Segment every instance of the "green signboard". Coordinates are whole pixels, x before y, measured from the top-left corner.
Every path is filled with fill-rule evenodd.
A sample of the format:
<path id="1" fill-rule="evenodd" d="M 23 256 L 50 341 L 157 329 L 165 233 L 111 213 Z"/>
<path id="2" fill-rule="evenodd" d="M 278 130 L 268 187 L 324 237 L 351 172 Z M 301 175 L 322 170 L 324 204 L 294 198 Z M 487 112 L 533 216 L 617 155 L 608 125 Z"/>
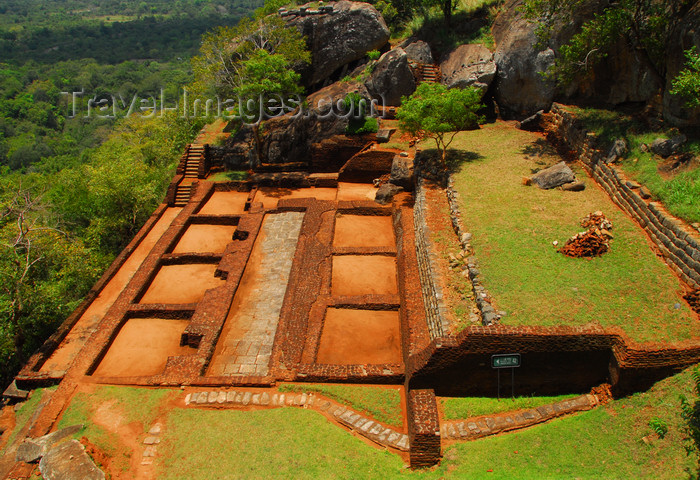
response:
<path id="1" fill-rule="evenodd" d="M 521 363 L 521 354 L 498 354 L 491 357 L 492 368 L 496 369 L 505 368 L 511 368 L 520 367 Z"/>

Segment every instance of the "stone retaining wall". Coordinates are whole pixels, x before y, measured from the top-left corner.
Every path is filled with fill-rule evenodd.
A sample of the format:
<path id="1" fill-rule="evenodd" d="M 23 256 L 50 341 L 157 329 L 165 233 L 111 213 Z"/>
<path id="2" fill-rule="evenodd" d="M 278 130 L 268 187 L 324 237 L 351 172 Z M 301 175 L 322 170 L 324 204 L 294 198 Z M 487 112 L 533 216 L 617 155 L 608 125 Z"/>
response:
<path id="1" fill-rule="evenodd" d="M 444 336 L 448 328 L 447 319 L 443 313 L 445 308 L 439 282 L 439 271 L 437 267 L 437 259 L 433 250 L 430 245 L 429 232 L 425 217 L 425 194 L 422 187 L 423 179 L 418 177 L 415 194 L 414 215 L 415 242 L 420 280 L 426 314 L 427 323 L 431 339 L 438 338 Z"/>
<path id="2" fill-rule="evenodd" d="M 666 212 L 661 204 L 643 199 L 633 183 L 628 184 L 622 173 L 613 165 L 605 164 L 605 153 L 597 149 L 594 140 L 578 123 L 574 115 L 561 105 L 554 104 L 550 112 L 544 116 L 545 129 L 550 140 L 561 150 L 570 155 L 575 155 L 590 174 L 610 196 L 612 200 L 631 216 L 648 233 L 650 238 L 658 247 L 675 273 L 686 283 L 692 287 L 700 287 L 700 235 L 692 228 L 679 219 Z"/>
<path id="3" fill-rule="evenodd" d="M 443 438 L 455 440 L 472 440 L 508 431 L 520 429 L 541 423 L 563 415 L 589 410 L 595 407 L 600 403 L 595 395 L 588 394 L 574 398 L 530 409 L 494 415 L 487 415 L 461 420 L 454 420 L 442 423 L 441 434 Z"/>

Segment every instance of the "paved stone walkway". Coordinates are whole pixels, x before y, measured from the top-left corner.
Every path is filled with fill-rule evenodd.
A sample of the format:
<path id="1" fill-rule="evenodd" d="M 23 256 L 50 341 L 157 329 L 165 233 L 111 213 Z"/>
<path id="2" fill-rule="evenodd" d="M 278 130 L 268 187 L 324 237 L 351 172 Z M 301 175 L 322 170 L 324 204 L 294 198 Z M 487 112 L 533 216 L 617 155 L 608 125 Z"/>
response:
<path id="1" fill-rule="evenodd" d="M 295 406 L 305 408 L 313 408 L 332 415 L 338 423 L 342 424 L 354 432 L 383 446 L 405 451 L 409 451 L 409 442 L 408 435 L 385 426 L 356 412 L 352 409 L 323 399 L 317 399 L 313 393 L 289 393 L 267 392 L 259 393 L 248 391 L 213 391 L 192 392 L 185 396 L 185 404 L 189 406 L 205 407 L 210 406 L 247 406 L 278 407 Z"/>
<path id="2" fill-rule="evenodd" d="M 261 240 L 256 241 L 251 257 L 251 261 L 259 261 L 254 278 L 246 278 L 246 272 L 243 280 L 250 282 L 249 291 L 239 293 L 246 296 L 239 302 L 235 299 L 225 325 L 209 374 L 214 376 L 255 375 L 263 376 L 268 374 L 271 352 L 299 235 L 304 216 L 304 212 L 284 212 L 266 215 L 261 228 Z"/>
<path id="3" fill-rule="evenodd" d="M 526 410 L 489 416 L 482 416 L 469 419 L 444 422 L 441 428 L 441 437 L 450 439 L 472 440 L 506 431 L 524 428 L 546 421 L 559 416 L 580 411 L 590 410 L 599 404 L 597 396 L 588 394 L 552 404 Z"/>

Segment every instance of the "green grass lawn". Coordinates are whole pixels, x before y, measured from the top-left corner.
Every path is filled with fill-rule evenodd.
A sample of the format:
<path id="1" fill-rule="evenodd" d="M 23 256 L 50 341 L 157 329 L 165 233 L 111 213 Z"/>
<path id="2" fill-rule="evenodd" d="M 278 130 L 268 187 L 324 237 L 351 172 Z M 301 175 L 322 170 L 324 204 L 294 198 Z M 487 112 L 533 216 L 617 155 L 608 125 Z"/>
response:
<path id="1" fill-rule="evenodd" d="M 106 405 L 116 414 L 110 422 L 126 425 L 136 422 L 140 423 L 145 434 L 160 413 L 159 407 L 173 395 L 180 392 L 169 389 L 153 389 L 129 387 L 99 386 L 91 393 L 77 392 L 61 418 L 57 428 L 64 428 L 72 425 L 83 424 L 84 428 L 73 436 L 77 438 L 86 437 L 108 455 L 115 469 L 121 471 L 126 471 L 129 467 L 130 458 L 133 452 L 125 448 L 118 435 L 95 422 L 93 417 L 97 409 Z"/>
<path id="2" fill-rule="evenodd" d="M 337 426 L 333 425 L 320 414 L 312 410 L 293 408 L 281 408 L 259 411 L 176 409 L 170 413 L 159 449 L 157 463 L 160 471 L 157 478 L 179 480 L 184 478 L 211 479 L 255 479 L 284 478 L 305 479 L 320 478 L 324 479 L 395 478 L 404 468 L 402 460 L 396 455 L 374 448 Z"/>
<path id="3" fill-rule="evenodd" d="M 560 160 L 548 154 L 534 155 L 542 141 L 538 135 L 518 130 L 504 123 L 484 125 L 480 130 L 459 133 L 452 146 L 463 151 L 461 157 L 469 158 L 456 168 L 455 187 L 459 191 L 464 226 L 474 234 L 472 242 L 480 265 L 482 281 L 493 297 L 498 309 L 508 312 L 500 323 L 512 325 L 580 325 L 598 323 L 605 327 L 620 326 L 633 340 L 666 342 L 687 339 L 699 334 L 697 318 L 689 309 L 679 295 L 681 285 L 668 268 L 652 251 L 642 230 L 628 218 L 580 168 L 574 167 L 587 186 L 585 192 L 567 192 L 556 189 L 547 191 L 522 184 L 522 178 L 531 174 L 534 169 Z M 571 236 L 582 230 L 579 222 L 586 214 L 600 209 L 614 224 L 612 245 L 609 252 L 600 257 L 589 259 L 573 259 L 558 253 L 552 242 L 557 240 L 561 246 Z"/>
<path id="4" fill-rule="evenodd" d="M 248 171 L 227 171 L 223 172 L 219 172 L 212 175 L 207 178 L 208 181 L 217 182 L 241 181 L 247 179 L 248 175 Z"/>
<path id="5" fill-rule="evenodd" d="M 602 147 L 609 147 L 617 138 L 625 138 L 628 143 L 629 151 L 626 156 L 620 163 L 622 170 L 629 176 L 647 187 L 657 200 L 661 201 L 672 214 L 689 222 L 700 222 L 700 169 L 696 163 L 694 167 L 671 176 L 664 176 L 659 171 L 660 159 L 648 152 L 643 152 L 640 148 L 642 144 L 651 144 L 656 138 L 668 138 L 672 132 L 650 132 L 647 127 L 628 115 L 618 112 L 606 110 L 571 108 L 586 129 L 596 134 Z M 681 150 L 693 152 L 696 156 L 700 155 L 700 139 L 690 138 Z"/>
<path id="6" fill-rule="evenodd" d="M 525 409 L 530 409 L 558 402 L 578 396 L 573 394 L 569 395 L 528 397 L 503 398 L 499 400 L 495 398 L 469 397 L 442 397 L 439 399 L 444 420 L 453 420 L 464 419 L 484 415 L 488 415 Z"/>
<path id="7" fill-rule="evenodd" d="M 694 457 L 685 454 L 678 394 L 693 395 L 689 370 L 658 383 L 649 391 L 616 401 L 590 411 L 558 419 L 521 431 L 469 442 L 457 443 L 445 449 L 443 462 L 432 470 L 412 471 L 405 468 L 399 457 L 372 447 L 331 423 L 314 410 L 287 408 L 246 412 L 232 410 L 173 409 L 168 416 L 157 460 L 160 478 L 170 479 L 189 478 L 215 479 L 258 478 L 345 478 L 492 479 L 569 479 L 688 478 L 687 471 L 693 468 Z M 660 417 L 668 425 L 668 432 L 662 440 L 649 428 L 649 420 Z"/>
<path id="8" fill-rule="evenodd" d="M 430 470 L 414 471 L 408 470 L 400 457 L 362 441 L 313 410 L 296 408 L 281 408 L 252 411 L 166 407 L 175 391 L 124 387 L 97 387 L 93 393 L 78 393 L 58 426 L 86 422 L 91 425 L 82 433 L 112 457 L 113 467 L 127 468 L 129 454 L 116 436 L 101 438 L 105 431 L 90 423 L 96 409 L 106 404 L 117 406 L 127 422 L 134 421 L 149 424 L 157 417 L 165 421 L 155 460 L 157 478 L 240 479 L 260 478 L 387 479 L 401 478 L 430 479 L 572 479 L 619 479 L 638 478 L 671 479 L 695 478 L 688 475 L 696 465 L 696 457 L 686 455 L 679 395 L 685 395 L 695 402 L 690 369 L 659 382 L 649 391 L 618 400 L 593 410 L 561 418 L 524 430 L 469 442 L 456 443 L 445 448 L 443 462 Z M 668 426 L 668 433 L 660 439 L 648 424 L 656 416 Z"/>
<path id="9" fill-rule="evenodd" d="M 400 428 L 403 424 L 401 401 L 401 396 L 398 388 L 385 388 L 373 386 L 353 385 L 309 384 L 284 384 L 279 387 L 280 392 L 317 392 L 340 403 L 350 407 L 357 411 L 365 414 L 383 423 Z"/>
<path id="10" fill-rule="evenodd" d="M 441 470 L 449 473 L 446 477 L 460 478 L 545 479 L 599 478 L 612 479 L 677 479 L 690 478 L 689 473 L 694 467 L 695 457 L 685 455 L 679 394 L 691 395 L 692 384 L 689 369 L 682 373 L 659 382 L 648 392 L 640 393 L 593 410 L 555 420 L 518 432 L 455 445 L 447 450 Z M 656 416 L 668 425 L 668 432 L 662 440 L 649 428 L 649 421 Z M 649 444 L 643 442 L 642 437 L 647 437 Z"/>

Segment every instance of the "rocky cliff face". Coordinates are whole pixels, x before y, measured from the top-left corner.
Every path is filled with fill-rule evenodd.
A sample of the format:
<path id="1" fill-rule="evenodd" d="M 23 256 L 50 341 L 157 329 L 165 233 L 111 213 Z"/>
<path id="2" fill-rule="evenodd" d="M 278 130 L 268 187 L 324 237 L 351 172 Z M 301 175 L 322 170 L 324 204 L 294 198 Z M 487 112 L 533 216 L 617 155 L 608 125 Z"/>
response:
<path id="1" fill-rule="evenodd" d="M 613 48 L 609 56 L 589 73 L 565 88 L 559 88 L 542 74 L 553 64 L 560 46 L 570 40 L 572 34 L 583 23 L 604 9 L 609 3 L 605 0 L 591 0 L 582 3 L 573 23 L 562 23 L 556 27 L 552 37 L 547 45 L 539 46 L 535 33 L 536 24 L 524 19 L 519 7 L 523 4 L 523 0 L 507 0 L 492 29 L 497 46 L 494 58 L 498 69 L 495 81 L 494 96 L 504 116 L 522 118 L 542 109 L 547 109 L 553 100 L 562 101 L 590 101 L 601 104 L 616 105 L 632 102 L 650 102 L 657 94 L 659 90 L 652 73 L 625 42 L 621 42 Z M 676 124 L 687 124 L 700 119 L 700 114 L 682 108 L 683 100 L 668 94 L 672 80 L 682 67 L 684 62 L 683 51 L 693 45 L 700 45 L 700 6 L 695 6 L 673 33 L 667 47 L 666 57 L 667 85 L 663 100 L 665 117 Z"/>
<path id="2" fill-rule="evenodd" d="M 292 114 L 274 118 L 265 121 L 260 133 L 260 155 L 254 147 L 254 132 L 251 126 L 244 126 L 228 140 L 226 147 L 229 160 L 234 165 L 258 165 L 262 163 L 270 163 L 274 164 L 296 162 L 308 162 L 311 157 L 311 146 L 325 139 L 344 133 L 348 123 L 348 116 L 343 116 L 336 103 L 353 91 L 368 99 L 369 94 L 363 84 L 344 82 L 336 82 L 307 97 L 308 108 L 300 114 Z M 331 109 L 335 109 L 336 114 L 329 113 Z"/>
<path id="3" fill-rule="evenodd" d="M 333 3 L 333 13 L 305 16 L 290 16 L 288 22 L 289 26 L 296 27 L 307 39 L 307 44 L 312 56 L 311 64 L 302 71 L 302 82 L 307 86 L 317 85 L 325 81 L 339 69 L 364 57 L 367 52 L 384 47 L 389 40 L 390 32 L 380 13 L 371 4 L 341 0 Z"/>
<path id="4" fill-rule="evenodd" d="M 554 50 L 549 47 L 538 49 L 534 25 L 525 19 L 518 9 L 523 4 L 522 0 L 507 0 L 493 25 L 492 32 L 497 46 L 494 57 L 497 68 L 494 91 L 494 95 L 502 114 L 507 117 L 524 117 L 544 108 L 549 108 L 554 98 L 554 83 L 546 79 L 543 74 L 554 63 Z"/>
<path id="5" fill-rule="evenodd" d="M 479 88 L 484 94 L 494 79 L 497 69 L 493 54 L 489 49 L 482 45 L 466 44 L 468 45 L 461 45 L 443 57 L 447 58 L 440 65 L 442 76 L 442 83 L 451 88 L 464 88 L 471 86 Z"/>
<path id="6" fill-rule="evenodd" d="M 685 99 L 669 94 L 672 80 L 684 67 L 685 62 L 684 51 L 694 46 L 700 51 L 700 4 L 696 4 L 671 34 L 670 44 L 672 48 L 668 48 L 666 59 L 667 80 L 663 103 L 664 116 L 667 121 L 680 126 L 691 125 L 700 125 L 700 108 L 688 109 L 684 107 Z"/>
<path id="7" fill-rule="evenodd" d="M 402 96 L 409 96 L 416 90 L 416 84 L 413 73 L 409 66 L 407 53 L 401 48 L 397 47 L 384 54 L 378 61 L 369 79 L 365 82 L 365 86 L 372 97 L 385 105 L 392 106 L 400 106 Z"/>

